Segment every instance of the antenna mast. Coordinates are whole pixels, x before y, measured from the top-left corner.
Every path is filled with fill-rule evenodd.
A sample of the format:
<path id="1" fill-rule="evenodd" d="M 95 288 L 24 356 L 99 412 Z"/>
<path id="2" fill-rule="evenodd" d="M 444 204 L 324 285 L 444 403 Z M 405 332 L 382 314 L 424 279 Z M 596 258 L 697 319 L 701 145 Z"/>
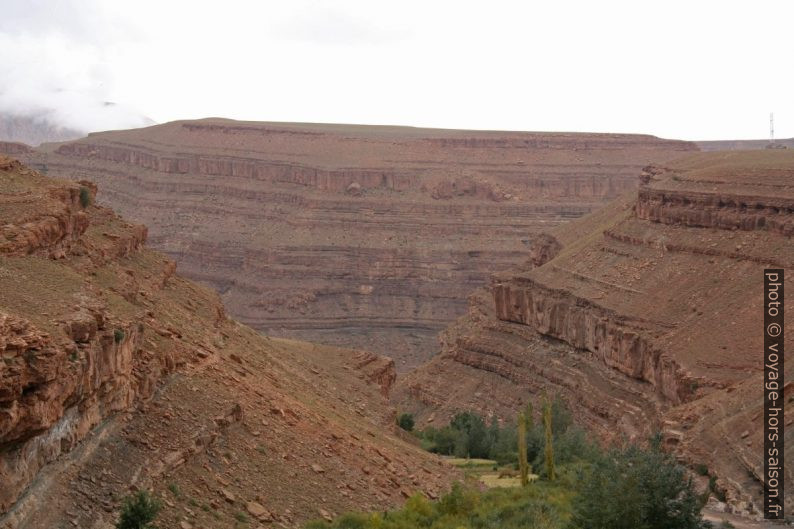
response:
<path id="1" fill-rule="evenodd" d="M 770 141 L 773 145 L 775 143 L 774 134 L 774 114 L 770 112 Z"/>

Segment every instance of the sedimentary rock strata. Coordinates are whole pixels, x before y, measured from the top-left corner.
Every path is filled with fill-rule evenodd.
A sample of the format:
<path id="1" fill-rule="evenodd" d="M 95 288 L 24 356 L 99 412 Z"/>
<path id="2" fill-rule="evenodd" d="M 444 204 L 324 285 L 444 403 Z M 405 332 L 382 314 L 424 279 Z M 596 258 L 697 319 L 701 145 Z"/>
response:
<path id="1" fill-rule="evenodd" d="M 538 241 L 532 259 L 514 271 L 495 275 L 490 288 L 472 295 L 468 315 L 443 332 L 443 352 L 399 382 L 395 399 L 402 409 L 416 412 L 421 423 L 444 421 L 458 409 L 471 409 L 509 419 L 526 400 L 544 391 L 561 395 L 571 405 L 578 420 L 603 439 L 642 438 L 661 430 L 668 447 L 691 466 L 706 465 L 734 511 L 757 516 L 761 509 L 762 309 L 763 268 L 773 266 L 790 270 L 794 264 L 790 225 L 794 220 L 794 152 L 771 151 L 699 154 L 644 171 L 642 188 L 598 212 L 559 228 Z M 794 425 L 794 411 L 789 410 L 784 421 Z M 792 483 L 792 472 L 787 471 L 786 484 Z"/>
<path id="2" fill-rule="evenodd" d="M 696 148 L 692 144 L 639 135 L 481 132 L 382 127 L 249 123 L 214 119 L 173 123 L 145 129 L 95 134 L 79 141 L 44 147 L 28 159 L 56 175 L 98 181 L 104 191 L 99 198 L 150 229 L 150 243 L 179 262 L 181 272 L 217 288 L 234 316 L 262 331 L 375 350 L 393 357 L 402 371 L 437 351 L 436 333 L 465 310 L 466 295 L 484 284 L 490 273 L 525 261 L 531 234 L 585 214 L 636 185 L 636 175 L 648 162 L 660 163 Z"/>
<path id="3" fill-rule="evenodd" d="M 97 190 L 91 184 L 50 179 L 5 157 L 0 157 L 0 468 L 0 528 L 112 527 L 124 497 L 134 490 L 149 489 L 165 503 L 157 524 L 173 528 L 183 522 L 196 526 L 232 527 L 237 513 L 246 510 L 259 521 L 292 526 L 328 512 L 389 509 L 417 491 L 436 498 L 457 474 L 440 460 L 401 440 L 387 399 L 396 376 L 393 360 L 374 354 L 267 337 L 228 318 L 217 294 L 177 276 L 173 261 L 145 247 L 146 228 L 127 223 L 107 209 L 94 205 Z"/>

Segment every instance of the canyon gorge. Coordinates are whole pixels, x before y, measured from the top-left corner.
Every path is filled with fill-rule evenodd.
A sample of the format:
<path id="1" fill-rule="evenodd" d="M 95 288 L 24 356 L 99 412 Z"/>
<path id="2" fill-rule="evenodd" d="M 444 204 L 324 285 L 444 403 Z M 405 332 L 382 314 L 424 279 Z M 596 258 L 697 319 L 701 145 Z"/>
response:
<path id="1" fill-rule="evenodd" d="M 470 295 L 468 313 L 442 333 L 442 353 L 399 380 L 394 400 L 402 410 L 412 411 L 422 424 L 441 424 L 460 409 L 475 409 L 487 417 L 510 418 L 530 395 L 556 394 L 571 405 L 577 422 L 606 441 L 639 440 L 660 431 L 666 447 L 691 468 L 707 468 L 727 500 L 726 509 L 758 518 L 762 504 L 763 320 L 763 268 L 784 268 L 789 281 L 794 260 L 794 185 L 794 152 L 787 149 L 693 154 L 663 165 L 647 166 L 640 175 L 640 187 L 599 211 L 537 237 L 524 265 L 494 276 L 489 286 Z M 783 393 L 788 403 L 794 400 L 793 367 L 788 365 Z M 794 424 L 794 410 L 788 407 L 784 420 L 787 426 Z M 790 469 L 783 477 L 788 487 L 794 486 Z M 794 440 L 790 427 L 785 437 L 789 447 Z M 787 335 L 785 347 L 794 346 L 794 339 Z M 787 510 L 793 507 L 790 494 L 785 500 Z M 787 329 L 794 317 L 786 314 Z"/>
<path id="2" fill-rule="evenodd" d="M 368 126 L 241 122 L 218 119 L 175 122 L 143 129 L 98 133 L 70 143 L 46 144 L 32 152 L 15 154 L 43 171 L 63 177 L 93 180 L 102 186 L 99 202 L 111 206 L 125 217 L 148 226 L 150 245 L 175 259 L 184 275 L 217 289 L 233 317 L 267 334 L 374 351 L 394 358 L 400 373 L 408 370 L 438 351 L 437 333 L 465 311 L 467 294 L 486 283 L 490 274 L 523 262 L 534 234 L 588 213 L 636 186 L 636 176 L 643 165 L 665 161 L 697 149 L 695 144 L 640 135 L 464 131 Z"/>
<path id="3" fill-rule="evenodd" d="M 784 148 L 734 152 L 738 142 L 689 143 L 638 135 L 464 131 L 365 126 L 242 122 L 210 118 L 92 135 L 83 139 L 34 147 L 0 142 L 0 150 L 59 180 L 51 179 L 6 157 L 1 160 L 0 302 L 0 475 L 11 483 L 0 496 L 0 527 L 43 527 L 59 517 L 108 520 L 124 491 L 146 486 L 161 491 L 172 482 L 228 519 L 249 505 L 260 521 L 288 524 L 352 509 L 380 510 L 398 504 L 416 490 L 435 499 L 459 474 L 411 442 L 394 424 L 396 412 L 412 412 L 420 427 L 442 425 L 461 410 L 509 422 L 528 400 L 553 393 L 569 404 L 577 423 L 605 442 L 640 441 L 659 431 L 666 447 L 691 469 L 707 468 L 724 500 L 718 508 L 744 516 L 759 517 L 761 485 L 761 270 L 766 267 L 790 269 L 794 263 L 794 152 Z M 279 499 L 247 496 L 245 491 L 272 488 L 274 482 L 289 492 Z M 168 522 L 202 521 L 206 513 L 166 511 Z M 794 400 L 794 385 L 786 383 L 784 398 Z M 42 499 L 56 493 L 52 513 Z M 131 225 L 104 205 L 139 223 Z M 791 406 L 785 424 L 794 424 Z"/>

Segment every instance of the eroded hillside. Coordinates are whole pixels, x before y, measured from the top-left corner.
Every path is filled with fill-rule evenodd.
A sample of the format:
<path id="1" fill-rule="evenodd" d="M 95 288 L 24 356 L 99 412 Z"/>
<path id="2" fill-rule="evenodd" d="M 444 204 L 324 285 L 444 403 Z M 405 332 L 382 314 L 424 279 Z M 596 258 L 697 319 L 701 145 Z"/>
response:
<path id="1" fill-rule="evenodd" d="M 568 401 L 579 421 L 605 440 L 638 439 L 661 430 L 668 446 L 691 466 L 705 465 L 727 497 L 730 510 L 757 516 L 761 506 L 763 330 L 762 293 L 764 267 L 784 268 L 789 283 L 794 262 L 794 151 L 769 150 L 695 155 L 643 171 L 641 187 L 594 214 L 557 229 L 552 236 L 539 237 L 524 266 L 494 278 L 490 288 L 471 295 L 469 313 L 444 332 L 442 353 L 401 381 L 395 399 L 403 409 L 416 412 L 423 423 L 439 422 L 460 409 L 476 409 L 487 415 L 510 417 L 529 394 L 558 393 Z M 790 405 L 786 414 L 788 454 L 794 441 L 794 410 Z M 785 399 L 794 400 L 793 367 L 788 363 Z M 787 348 L 792 348 L 792 313 L 787 312 Z M 788 488 L 793 486 L 790 468 L 785 477 Z M 791 510 L 793 495 L 785 503 Z"/>
<path id="2" fill-rule="evenodd" d="M 636 185 L 636 173 L 649 162 L 661 162 L 696 148 L 693 144 L 638 135 L 483 132 L 361 126 L 239 122 L 211 119 L 172 123 L 144 129 L 93 134 L 76 142 L 48 146 L 27 158 L 53 175 L 97 181 L 103 188 L 101 199 L 125 216 L 150 227 L 150 244 L 177 260 L 183 273 L 218 289 L 231 314 L 255 328 L 273 334 L 372 350 L 395 357 L 398 370 L 406 370 L 437 351 L 436 333 L 465 311 L 465 298 L 473 289 L 484 285 L 489 274 L 522 262 L 531 234 L 585 214 Z"/>
<path id="3" fill-rule="evenodd" d="M 150 488 L 166 502 L 159 519 L 160 527 L 233 527 L 241 519 L 284 526 L 353 509 L 380 510 L 393 506 L 418 489 L 433 498 L 448 485 L 455 473 L 436 458 L 400 439 L 386 398 L 396 375 L 392 360 L 374 354 L 267 337 L 227 317 L 217 294 L 176 275 L 173 261 L 145 247 L 146 228 L 123 221 L 110 210 L 93 205 L 96 189 L 92 184 L 52 180 L 8 158 L 0 157 L 0 478 L 0 528 L 111 527 L 123 497 L 135 490 Z"/>

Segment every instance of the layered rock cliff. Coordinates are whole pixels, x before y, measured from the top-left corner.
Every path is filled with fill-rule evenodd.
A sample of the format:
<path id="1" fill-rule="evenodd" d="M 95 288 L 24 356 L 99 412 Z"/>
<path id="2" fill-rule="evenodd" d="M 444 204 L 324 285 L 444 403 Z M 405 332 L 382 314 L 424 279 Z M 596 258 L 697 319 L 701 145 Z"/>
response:
<path id="1" fill-rule="evenodd" d="M 488 274 L 524 261 L 531 234 L 587 213 L 636 184 L 636 173 L 649 162 L 662 162 L 696 148 L 693 144 L 638 135 L 482 132 L 363 126 L 256 123 L 214 119 L 166 124 L 144 129 L 96 134 L 75 142 L 45 147 L 27 158 L 55 175 L 100 182 L 104 200 L 126 216 L 149 226 L 151 244 L 177 260 L 183 273 L 219 289 L 232 315 L 267 333 L 370 349 L 396 358 L 398 370 L 405 370 L 437 351 L 436 333 L 465 311 L 465 298 L 471 290 L 485 284 Z"/>
<path id="2" fill-rule="evenodd" d="M 693 468 L 705 464 L 734 511 L 757 516 L 761 508 L 763 323 L 762 294 L 764 267 L 791 269 L 794 264 L 791 224 L 794 220 L 794 152 L 770 151 L 700 154 L 643 171 L 641 188 L 596 213 L 562 227 L 536 241 L 536 249 L 524 266 L 495 276 L 490 287 L 471 296 L 469 313 L 443 333 L 443 352 L 399 382 L 395 399 L 401 409 L 416 412 L 421 423 L 443 421 L 460 409 L 474 409 L 509 420 L 527 399 L 544 391 L 561 395 L 571 406 L 578 421 L 604 440 L 640 439 L 661 430 L 668 447 Z M 784 422 L 794 425 L 794 410 L 788 410 Z M 785 327 L 789 330 L 794 316 L 788 313 Z M 790 469 L 785 476 L 787 486 L 793 482 Z M 794 373 L 790 365 L 786 373 L 789 379 Z M 791 381 L 784 391 L 792 393 Z"/>
<path id="3" fill-rule="evenodd" d="M 416 490 L 435 498 L 456 475 L 451 468 L 399 438 L 387 398 L 396 376 L 394 362 L 379 355 L 266 337 L 228 318 L 216 294 L 175 274 L 175 262 L 145 247 L 146 228 L 127 223 L 107 209 L 95 206 L 96 188 L 90 183 L 52 180 L 8 158 L 0 157 L 0 478 L 0 528 L 112 527 L 124 496 L 137 489 L 150 489 L 166 503 L 159 520 L 163 527 L 193 526 L 234 527 L 241 511 L 257 521 L 293 526 L 305 520 L 353 509 L 381 510 L 399 503 Z"/>

